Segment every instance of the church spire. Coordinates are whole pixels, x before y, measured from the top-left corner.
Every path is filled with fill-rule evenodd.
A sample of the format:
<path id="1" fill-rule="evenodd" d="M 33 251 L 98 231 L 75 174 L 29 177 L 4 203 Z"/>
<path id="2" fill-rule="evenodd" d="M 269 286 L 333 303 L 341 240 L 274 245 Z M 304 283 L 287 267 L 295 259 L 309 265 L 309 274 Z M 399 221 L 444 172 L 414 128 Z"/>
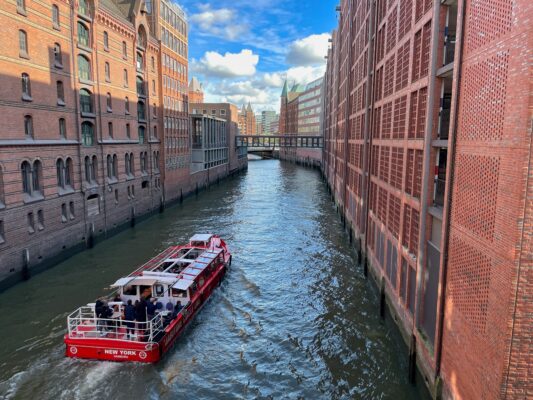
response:
<path id="1" fill-rule="evenodd" d="M 285 80 L 282 92 L 281 97 L 287 97 L 288 93 L 288 89 L 287 80 Z"/>

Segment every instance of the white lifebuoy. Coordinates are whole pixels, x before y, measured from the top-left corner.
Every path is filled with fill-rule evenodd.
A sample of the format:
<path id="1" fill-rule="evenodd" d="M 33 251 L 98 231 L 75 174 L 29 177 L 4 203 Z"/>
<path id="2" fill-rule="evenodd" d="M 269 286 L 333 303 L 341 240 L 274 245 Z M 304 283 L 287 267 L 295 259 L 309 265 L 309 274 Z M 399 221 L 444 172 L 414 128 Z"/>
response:
<path id="1" fill-rule="evenodd" d="M 146 360 L 147 356 L 146 352 L 142 351 L 140 352 L 139 353 L 139 357 L 144 360 L 145 358 Z"/>
<path id="2" fill-rule="evenodd" d="M 73 346 L 71 346 L 70 349 L 70 351 L 72 355 L 76 355 L 78 351 L 77 347 Z"/>

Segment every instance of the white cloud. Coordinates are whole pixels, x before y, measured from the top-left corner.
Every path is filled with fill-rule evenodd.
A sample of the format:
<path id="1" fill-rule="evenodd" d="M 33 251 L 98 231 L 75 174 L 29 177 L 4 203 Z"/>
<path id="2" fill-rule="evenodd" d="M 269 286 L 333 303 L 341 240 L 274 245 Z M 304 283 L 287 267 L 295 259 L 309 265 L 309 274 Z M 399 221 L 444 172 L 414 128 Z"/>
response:
<path id="1" fill-rule="evenodd" d="M 328 33 L 316 34 L 294 41 L 290 46 L 286 57 L 287 63 L 298 66 L 307 66 L 311 65 L 322 64 L 325 62 L 324 57 L 327 53 L 328 45 L 328 41 L 331 36 Z"/>
<path id="2" fill-rule="evenodd" d="M 227 52 L 223 55 L 215 51 L 206 52 L 202 58 L 198 61 L 194 60 L 192 62 L 192 71 L 194 72 L 203 74 L 207 76 L 226 77 L 253 76 L 256 72 L 256 67 L 259 61 L 259 56 L 253 53 L 253 51 L 248 49 L 244 49 L 239 53 L 231 53 Z"/>
<path id="3" fill-rule="evenodd" d="M 229 40 L 233 40 L 248 31 L 246 25 L 236 23 L 237 19 L 233 10 L 227 8 L 213 9 L 212 10 L 209 4 L 200 6 L 201 12 L 191 15 L 190 20 L 194 23 L 196 23 L 204 34 L 215 36 L 222 36 Z"/>
<path id="4" fill-rule="evenodd" d="M 288 82 L 294 82 L 302 84 L 306 84 L 311 82 L 323 76 L 325 72 L 326 67 L 324 64 L 319 66 L 308 66 L 294 67 L 289 69 L 286 74 Z"/>

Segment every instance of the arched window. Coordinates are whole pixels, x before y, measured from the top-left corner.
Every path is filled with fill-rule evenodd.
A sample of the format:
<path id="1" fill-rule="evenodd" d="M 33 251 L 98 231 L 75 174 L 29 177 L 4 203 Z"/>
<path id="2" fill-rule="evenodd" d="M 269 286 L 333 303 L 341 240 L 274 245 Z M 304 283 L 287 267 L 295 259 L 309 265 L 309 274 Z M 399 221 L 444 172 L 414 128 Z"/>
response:
<path id="1" fill-rule="evenodd" d="M 132 176 L 136 175 L 135 174 L 134 156 L 133 153 L 130 153 L 129 161 L 130 165 L 129 169 Z"/>
<path id="2" fill-rule="evenodd" d="M 136 57 L 136 66 L 138 71 L 143 71 L 144 69 L 144 58 L 142 53 L 138 51 Z"/>
<path id="3" fill-rule="evenodd" d="M 65 105 L 64 90 L 64 86 L 62 81 L 58 81 L 56 82 L 57 94 L 57 99 L 58 105 Z"/>
<path id="4" fill-rule="evenodd" d="M 91 79 L 91 69 L 89 59 L 82 55 L 78 55 L 78 68 L 79 78 L 88 81 L 92 80 Z"/>
<path id="5" fill-rule="evenodd" d="M 107 93 L 106 98 L 107 113 L 108 112 L 112 112 L 112 98 L 110 93 Z"/>
<path id="6" fill-rule="evenodd" d="M 146 48 L 146 44 L 147 40 L 146 32 L 144 26 L 141 25 L 138 30 L 137 45 L 137 46 L 142 48 Z"/>
<path id="7" fill-rule="evenodd" d="M 33 162 L 32 176 L 33 192 L 36 193 L 40 193 L 41 189 L 41 185 L 40 185 L 42 174 L 42 166 L 41 161 L 37 160 Z"/>
<path id="8" fill-rule="evenodd" d="M 54 61 L 55 67 L 63 68 L 62 67 L 62 56 L 61 47 L 59 43 L 55 43 L 54 46 Z"/>
<path id="9" fill-rule="evenodd" d="M 54 28 L 59 29 L 60 27 L 60 16 L 59 9 L 57 5 L 52 5 L 52 20 Z"/>
<path id="10" fill-rule="evenodd" d="M 138 76 L 137 75 L 136 81 L 137 95 L 142 97 L 146 96 L 146 92 L 144 82 L 142 78 Z"/>
<path id="11" fill-rule="evenodd" d="M 26 9 L 25 0 L 17 0 L 17 10 L 18 12 L 24 14 L 22 15 L 26 15 Z"/>
<path id="12" fill-rule="evenodd" d="M 92 158 L 91 166 L 92 168 L 92 181 L 95 183 L 99 182 L 98 181 L 98 177 L 97 170 L 98 166 L 97 157 L 95 154 Z"/>
<path id="13" fill-rule="evenodd" d="M 73 162 L 71 158 L 67 158 L 65 165 L 65 185 L 68 187 L 72 187 L 73 183 L 73 178 L 72 180 L 73 172 Z"/>
<path id="14" fill-rule="evenodd" d="M 86 156 L 84 160 L 85 176 L 85 181 L 89 183 L 92 181 L 92 171 L 91 160 L 89 156 Z"/>
<path id="15" fill-rule="evenodd" d="M 105 80 L 108 82 L 110 82 L 110 66 L 108 62 L 105 62 Z"/>
<path id="16" fill-rule="evenodd" d="M 123 58 L 126 59 L 127 59 L 127 45 L 125 41 L 123 41 L 122 44 L 122 48 Z"/>
<path id="17" fill-rule="evenodd" d="M 87 26 L 81 22 L 78 22 L 77 24 L 78 40 L 78 44 L 86 47 L 90 47 L 90 39 L 89 30 Z"/>
<path id="18" fill-rule="evenodd" d="M 66 128 L 66 122 L 64 118 L 60 118 L 59 121 L 59 134 L 60 138 L 65 139 L 67 135 Z"/>
<path id="19" fill-rule="evenodd" d="M 145 152 L 141 152 L 140 155 L 140 165 L 141 173 L 146 173 L 146 154 Z"/>
<path id="20" fill-rule="evenodd" d="M 146 113 L 145 106 L 144 102 L 140 101 L 137 104 L 137 108 L 138 120 L 141 121 L 145 121 L 146 119 Z"/>
<path id="21" fill-rule="evenodd" d="M 27 33 L 23 30 L 19 30 L 19 55 L 22 57 L 27 58 L 28 56 L 28 48 Z"/>
<path id="22" fill-rule="evenodd" d="M 94 135 L 93 126 L 90 122 L 84 121 L 81 126 L 82 128 L 82 142 L 83 146 L 93 146 L 94 144 Z"/>
<path id="23" fill-rule="evenodd" d="M 143 126 L 139 126 L 138 129 L 139 143 L 142 144 L 144 143 L 145 139 L 145 127 Z"/>
<path id="24" fill-rule="evenodd" d="M 31 101 L 32 100 L 31 95 L 31 83 L 29 75 L 26 73 L 22 73 L 21 77 L 22 93 L 22 99 L 27 101 Z"/>
<path id="25" fill-rule="evenodd" d="M 112 122 L 108 122 L 108 133 L 110 138 L 112 139 L 114 136 L 113 128 L 113 124 Z"/>
<path id="26" fill-rule="evenodd" d="M 79 13 L 86 16 L 90 16 L 91 12 L 91 10 L 89 0 L 79 0 L 79 5 L 78 9 Z"/>
<path id="27" fill-rule="evenodd" d="M 104 31 L 103 36 L 104 49 L 107 50 L 109 50 L 109 39 L 107 31 Z"/>
<path id="28" fill-rule="evenodd" d="M 113 156 L 113 177 L 116 178 L 118 177 L 118 158 L 116 154 L 114 155 Z"/>
<path id="29" fill-rule="evenodd" d="M 130 125 L 128 122 L 126 125 L 126 136 L 129 140 L 131 137 L 131 132 Z"/>
<path id="30" fill-rule="evenodd" d="M 125 97 L 125 114 L 130 114 L 129 99 L 128 97 Z"/>
<path id="31" fill-rule="evenodd" d="M 27 194 L 31 194 L 32 190 L 32 179 L 31 166 L 29 162 L 28 161 L 24 161 L 21 165 L 22 180 L 23 188 L 23 192 Z"/>
<path id="32" fill-rule="evenodd" d="M 31 139 L 35 138 L 34 137 L 33 124 L 32 116 L 28 115 L 27 114 L 24 118 L 24 126 L 25 134 L 26 138 Z"/>
<path id="33" fill-rule="evenodd" d="M 128 87 L 129 86 L 128 71 L 129 70 L 125 69 L 123 71 L 123 83 L 124 87 Z"/>
<path id="34" fill-rule="evenodd" d="M 113 163 L 112 156 L 108 154 L 106 159 L 107 161 L 107 175 L 108 179 L 112 179 L 113 177 Z"/>
<path id="35" fill-rule="evenodd" d="M 57 185 L 64 190 L 65 186 L 64 171 L 65 167 L 64 162 L 61 158 L 56 161 L 56 167 Z"/>
<path id="36" fill-rule="evenodd" d="M 125 172 L 128 177 L 130 176 L 130 157 L 129 153 L 126 153 L 125 158 Z"/>
<path id="37" fill-rule="evenodd" d="M 155 138 L 159 137 L 157 135 L 157 127 L 155 126 L 153 126 L 153 134 L 154 138 Z"/>
<path id="38" fill-rule="evenodd" d="M 80 108 L 82 113 L 92 114 L 93 112 L 93 107 L 92 94 L 86 89 L 81 89 L 79 93 L 80 93 Z"/>

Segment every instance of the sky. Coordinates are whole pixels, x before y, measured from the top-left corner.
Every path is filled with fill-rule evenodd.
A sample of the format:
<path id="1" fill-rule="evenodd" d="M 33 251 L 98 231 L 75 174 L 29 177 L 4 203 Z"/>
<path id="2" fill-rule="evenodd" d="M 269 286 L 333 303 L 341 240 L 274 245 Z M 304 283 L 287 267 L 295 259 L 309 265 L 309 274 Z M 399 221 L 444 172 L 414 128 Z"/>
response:
<path id="1" fill-rule="evenodd" d="M 230 102 L 239 106 L 250 101 L 255 112 L 266 110 L 279 111 L 279 100 L 285 78 L 291 83 L 306 84 L 323 75 L 325 68 L 325 58 L 331 31 L 336 25 L 335 5 L 339 2 L 331 0 L 180 0 L 176 2 L 187 12 L 189 27 L 189 78 L 196 76 L 204 86 L 205 102 Z"/>

